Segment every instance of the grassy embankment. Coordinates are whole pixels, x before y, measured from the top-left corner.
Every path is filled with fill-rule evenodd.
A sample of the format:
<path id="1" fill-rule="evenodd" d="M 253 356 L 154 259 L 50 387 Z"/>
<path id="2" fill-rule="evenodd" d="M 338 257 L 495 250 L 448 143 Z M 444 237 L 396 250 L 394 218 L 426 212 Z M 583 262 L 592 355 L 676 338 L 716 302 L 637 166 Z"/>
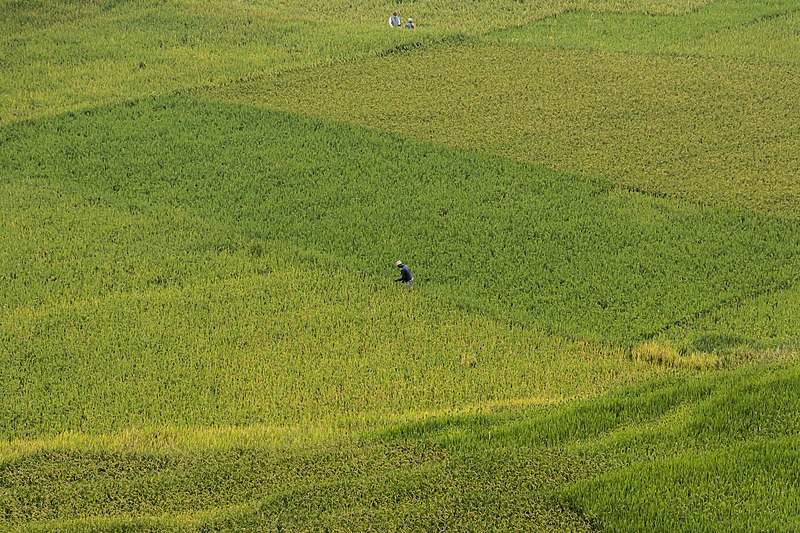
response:
<path id="1" fill-rule="evenodd" d="M 718 70 L 711 58 L 684 72 L 687 58 L 547 50 L 551 43 L 521 43 L 516 29 L 513 44 L 476 44 L 397 55 L 235 87 L 221 97 L 323 116 L 456 145 L 456 149 L 236 105 L 160 98 L 2 128 L 3 272 L 3 435 L 0 506 L 5 524 L 59 529 L 280 527 L 383 528 L 530 528 L 571 530 L 790 529 L 797 526 L 796 432 L 797 428 L 797 215 L 770 194 L 771 188 L 746 188 L 753 157 L 741 149 L 672 190 L 635 165 L 636 151 L 649 143 L 661 150 L 700 127 L 685 147 L 696 150 L 699 137 L 721 150 L 738 139 L 765 147 L 772 180 L 792 193 L 792 145 L 780 145 L 796 130 L 796 118 L 780 111 L 792 65 L 780 52 L 769 62 L 732 63 L 739 77 L 779 103 L 737 107 L 732 93 L 703 84 Z M 608 99 L 594 111 L 636 131 L 654 118 L 675 119 L 646 138 L 611 144 L 605 162 L 587 170 L 580 147 L 595 144 L 599 120 L 583 124 L 591 96 L 612 87 L 593 62 L 611 61 L 628 92 Z M 440 67 L 435 81 L 394 86 L 402 102 L 422 101 L 413 121 L 380 121 L 388 78 L 370 78 L 378 65 L 418 61 Z M 548 153 L 540 136 L 527 135 L 528 145 L 501 151 L 532 118 L 547 119 L 547 107 L 571 123 L 578 140 L 553 151 L 556 171 L 525 163 Z M 712 95 L 681 108 L 679 89 L 664 112 L 650 102 L 647 61 L 668 69 L 675 86 L 699 87 Z M 483 75 L 494 87 L 455 83 L 446 65 L 457 59 L 477 67 L 488 57 L 501 60 L 515 75 Z M 495 134 L 436 95 L 446 93 L 486 104 L 498 99 Z M 420 284 L 412 294 L 390 286 L 391 262 L 400 254 L 415 265 Z M 334 90 L 343 77 L 363 90 L 337 107 L 309 105 L 320 92 Z M 518 80 L 537 84 L 545 109 L 507 99 Z M 104 100 L 57 90 L 46 108 Z M 153 93 L 203 81 L 178 64 L 179 84 L 144 88 Z M 674 34 L 681 21 L 718 20 L 701 10 L 664 25 Z M 650 166 L 683 176 L 680 157 Z M 563 96 L 582 70 L 590 73 L 583 90 Z M 472 146 L 520 159 L 521 163 L 463 149 Z M 562 72 L 563 78 L 548 86 L 536 72 Z M 479 280 L 466 277 L 468 261 L 478 258 Z M 627 192 L 625 188 L 668 193 L 662 199 Z M 701 177 L 728 197 L 702 193 Z M 535 52 L 532 60 L 519 60 L 509 46 Z M 11 106 L 10 116 L 34 116 L 31 108 Z M 411 193 L 397 194 L 396 183 L 410 184 Z M 555 46 L 576 46 L 560 35 Z M 696 374 L 692 367 L 723 369 Z"/>

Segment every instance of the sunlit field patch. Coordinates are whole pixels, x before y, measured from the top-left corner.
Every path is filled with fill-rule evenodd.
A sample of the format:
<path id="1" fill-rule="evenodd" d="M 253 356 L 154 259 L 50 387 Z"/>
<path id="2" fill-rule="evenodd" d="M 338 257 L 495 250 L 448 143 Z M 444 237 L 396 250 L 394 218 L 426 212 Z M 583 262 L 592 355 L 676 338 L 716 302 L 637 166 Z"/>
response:
<path id="1" fill-rule="evenodd" d="M 0 8 L 9 19 L 5 22 L 8 31 L 0 38 L 3 66 L 15 73 L 0 80 L 0 121 L 5 122 L 24 118 L 53 115 L 69 110 L 157 94 L 170 93 L 199 85 L 226 83 L 238 79 L 270 75 L 283 70 L 340 61 L 376 53 L 416 39 L 408 33 L 387 34 L 377 23 L 355 30 L 353 21 L 344 18 L 322 26 L 314 15 L 276 10 L 273 6 L 239 2 L 198 2 L 177 0 L 150 5 L 146 3 L 110 2 L 65 8 L 60 12 L 53 12 L 41 5 L 37 9 L 27 8 L 20 3 L 5 1 L 9 6 Z"/>
<path id="2" fill-rule="evenodd" d="M 47 303 L 7 312 L 3 320 L 4 408 L 1 416 L 4 438 L 52 436 L 71 429 L 91 434 L 117 432 L 126 428 L 258 425 L 274 427 L 278 438 L 284 433 L 301 442 L 304 434 L 329 434 L 443 412 L 473 409 L 509 400 L 528 399 L 530 403 L 557 402 L 648 375 L 648 366 L 629 361 L 623 350 L 547 337 L 538 331 L 457 311 L 433 299 L 338 270 L 297 264 L 280 250 L 269 250 L 256 260 L 243 253 L 220 253 L 211 260 L 230 272 L 228 280 L 197 280 L 182 287 L 153 287 L 65 304 Z M 465 356 L 475 363 L 462 365 Z"/>

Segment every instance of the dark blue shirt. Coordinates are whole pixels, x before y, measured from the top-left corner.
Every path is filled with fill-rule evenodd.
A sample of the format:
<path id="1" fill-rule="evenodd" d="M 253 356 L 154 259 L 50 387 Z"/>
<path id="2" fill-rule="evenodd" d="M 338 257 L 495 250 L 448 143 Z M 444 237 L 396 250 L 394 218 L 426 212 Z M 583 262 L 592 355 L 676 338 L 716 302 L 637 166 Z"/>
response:
<path id="1" fill-rule="evenodd" d="M 396 281 L 408 282 L 412 280 L 413 280 L 413 276 L 409 268 L 405 265 L 404 264 L 401 268 L 401 277 L 395 280 Z"/>

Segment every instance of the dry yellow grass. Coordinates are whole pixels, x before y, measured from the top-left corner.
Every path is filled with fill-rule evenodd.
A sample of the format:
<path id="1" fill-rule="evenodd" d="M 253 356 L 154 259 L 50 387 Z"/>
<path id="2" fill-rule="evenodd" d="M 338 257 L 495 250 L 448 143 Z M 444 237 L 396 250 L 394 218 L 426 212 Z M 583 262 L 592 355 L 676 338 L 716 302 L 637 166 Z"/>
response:
<path id="1" fill-rule="evenodd" d="M 720 359 L 715 355 L 699 352 L 694 352 L 687 354 L 683 354 L 675 348 L 667 343 L 656 341 L 649 341 L 636 346 L 632 351 L 632 357 L 635 361 L 651 363 L 672 368 L 695 370 L 709 370 L 720 366 Z"/>

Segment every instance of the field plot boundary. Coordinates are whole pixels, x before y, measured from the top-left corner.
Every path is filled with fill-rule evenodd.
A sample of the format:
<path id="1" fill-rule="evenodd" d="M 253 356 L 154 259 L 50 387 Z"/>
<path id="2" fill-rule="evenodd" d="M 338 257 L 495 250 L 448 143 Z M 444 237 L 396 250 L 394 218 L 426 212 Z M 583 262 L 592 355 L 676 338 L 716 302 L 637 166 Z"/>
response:
<path id="1" fill-rule="evenodd" d="M 771 286 L 757 289 L 748 294 L 736 295 L 727 300 L 721 301 L 717 304 L 709 308 L 700 310 L 663 326 L 656 330 L 644 333 L 638 340 L 643 341 L 651 340 L 658 336 L 667 332 L 672 329 L 687 325 L 689 323 L 700 318 L 706 317 L 722 310 L 754 301 L 764 296 L 781 294 L 796 288 L 800 285 L 800 278 L 792 280 L 783 280 Z"/>

